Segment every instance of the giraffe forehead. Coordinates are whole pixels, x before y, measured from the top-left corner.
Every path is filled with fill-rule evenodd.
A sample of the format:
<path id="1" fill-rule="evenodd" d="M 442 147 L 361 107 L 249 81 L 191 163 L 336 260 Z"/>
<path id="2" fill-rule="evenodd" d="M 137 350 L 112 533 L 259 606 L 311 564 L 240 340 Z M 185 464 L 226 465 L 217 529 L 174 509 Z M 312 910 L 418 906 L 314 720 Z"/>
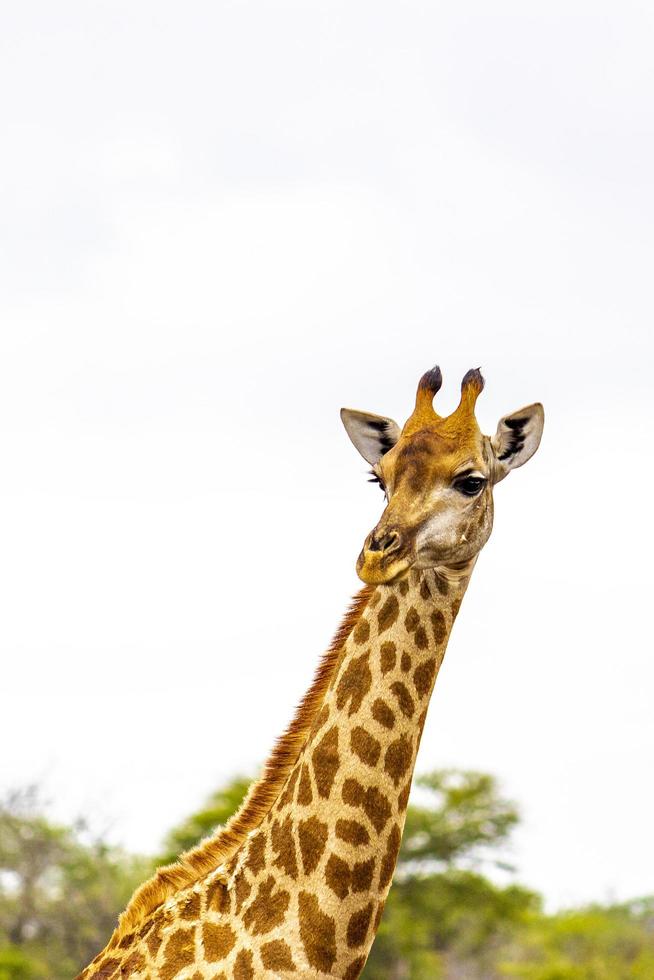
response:
<path id="1" fill-rule="evenodd" d="M 479 467 L 484 465 L 484 440 L 478 428 L 462 434 L 450 433 L 434 426 L 422 429 L 406 437 L 402 437 L 391 452 L 387 454 L 382 463 L 383 470 L 390 469 L 396 482 L 406 477 L 411 483 L 423 485 L 444 479 L 463 466 Z"/>

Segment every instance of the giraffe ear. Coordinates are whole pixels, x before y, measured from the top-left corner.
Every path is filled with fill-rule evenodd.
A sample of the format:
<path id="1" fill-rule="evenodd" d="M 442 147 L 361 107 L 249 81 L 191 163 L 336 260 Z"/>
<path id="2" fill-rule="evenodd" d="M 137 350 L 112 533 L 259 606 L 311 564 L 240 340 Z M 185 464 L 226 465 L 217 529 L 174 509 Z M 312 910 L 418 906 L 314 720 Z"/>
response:
<path id="1" fill-rule="evenodd" d="M 496 482 L 504 478 L 510 470 L 520 467 L 531 458 L 539 447 L 544 425 L 544 411 L 541 403 L 535 403 L 501 419 L 495 435 L 491 438 L 491 444 L 495 458 L 497 471 Z"/>
<path id="2" fill-rule="evenodd" d="M 342 408 L 340 413 L 343 424 L 350 439 L 357 450 L 368 463 L 374 467 L 381 457 L 393 447 L 399 438 L 401 431 L 399 427 L 392 419 L 351 409 Z"/>

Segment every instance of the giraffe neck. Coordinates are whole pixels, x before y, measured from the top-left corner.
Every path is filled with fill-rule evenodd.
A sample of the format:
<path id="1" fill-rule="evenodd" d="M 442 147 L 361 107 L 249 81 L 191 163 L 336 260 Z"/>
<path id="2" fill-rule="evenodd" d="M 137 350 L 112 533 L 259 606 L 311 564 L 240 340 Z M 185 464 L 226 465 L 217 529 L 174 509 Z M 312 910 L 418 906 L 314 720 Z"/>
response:
<path id="1" fill-rule="evenodd" d="M 189 860 L 162 870 L 134 896 L 112 939 L 78 980 L 96 980 L 117 975 L 167 980 L 208 977 L 242 980 L 340 977 L 355 980 L 362 971 L 377 930 L 399 852 L 414 765 L 431 693 L 473 564 L 465 569 L 413 571 L 402 582 L 365 591 L 346 622 L 299 710 L 295 723 L 272 755 L 282 775 L 277 785 L 272 774 L 244 808 L 251 823 L 230 831 L 188 855 Z M 297 747 L 292 738 L 304 732 Z"/>
<path id="2" fill-rule="evenodd" d="M 263 936 L 307 975 L 358 976 L 374 939 L 397 859 L 416 756 L 431 694 L 453 622 L 468 581 L 468 575 L 427 572 L 415 572 L 398 584 L 376 587 L 343 645 L 333 676 L 305 744 L 281 794 L 230 867 L 229 890 L 235 916 L 241 916 L 245 934 Z"/>

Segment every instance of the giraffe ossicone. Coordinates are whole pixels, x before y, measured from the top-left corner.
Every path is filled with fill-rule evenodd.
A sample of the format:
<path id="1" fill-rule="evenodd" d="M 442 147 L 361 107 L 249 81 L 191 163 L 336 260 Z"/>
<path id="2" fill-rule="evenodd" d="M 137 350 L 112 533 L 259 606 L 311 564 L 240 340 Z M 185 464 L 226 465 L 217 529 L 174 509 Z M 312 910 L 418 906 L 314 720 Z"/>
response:
<path id="1" fill-rule="evenodd" d="M 390 418 L 347 409 L 340 412 L 347 432 L 385 493 L 386 505 L 379 522 L 366 538 L 356 566 L 364 585 L 342 623 L 288 729 L 276 743 L 260 780 L 253 784 L 240 810 L 223 828 L 137 889 L 108 944 L 78 980 L 242 980 L 337 977 L 352 980 L 361 974 L 377 930 L 398 857 L 413 771 L 428 704 L 453 624 L 478 555 L 493 529 L 493 486 L 534 454 L 540 442 L 544 418 L 542 406 L 536 403 L 501 419 L 493 438 L 480 433 L 474 407 L 484 383 L 478 368 L 464 375 L 459 407 L 446 418 L 436 414 L 432 402 L 443 381 L 437 367 L 420 378 L 414 411 L 402 429 Z"/>

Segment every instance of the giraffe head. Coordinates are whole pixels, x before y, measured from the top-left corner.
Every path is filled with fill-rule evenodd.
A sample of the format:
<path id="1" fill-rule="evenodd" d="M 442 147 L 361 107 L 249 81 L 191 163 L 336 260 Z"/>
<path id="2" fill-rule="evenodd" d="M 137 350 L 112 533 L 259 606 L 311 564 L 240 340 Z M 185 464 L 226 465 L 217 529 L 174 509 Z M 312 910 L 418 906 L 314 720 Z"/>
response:
<path id="1" fill-rule="evenodd" d="M 479 369 L 468 371 L 462 381 L 460 403 L 454 412 L 445 418 L 435 413 L 432 402 L 443 381 L 439 367 L 426 372 L 419 382 L 414 411 L 402 429 L 390 418 L 343 408 L 340 415 L 352 443 L 372 467 L 373 480 L 381 485 L 387 501 L 382 517 L 366 539 L 356 565 L 360 578 L 369 584 L 388 583 L 404 575 L 412 567 L 417 569 L 464 564 L 475 558 L 490 536 L 493 519 L 493 487 L 512 470 L 524 464 L 535 453 L 541 438 L 544 421 L 543 405 L 536 403 L 502 418 L 493 437 L 482 435 L 475 417 L 475 403 L 485 384 Z"/>

